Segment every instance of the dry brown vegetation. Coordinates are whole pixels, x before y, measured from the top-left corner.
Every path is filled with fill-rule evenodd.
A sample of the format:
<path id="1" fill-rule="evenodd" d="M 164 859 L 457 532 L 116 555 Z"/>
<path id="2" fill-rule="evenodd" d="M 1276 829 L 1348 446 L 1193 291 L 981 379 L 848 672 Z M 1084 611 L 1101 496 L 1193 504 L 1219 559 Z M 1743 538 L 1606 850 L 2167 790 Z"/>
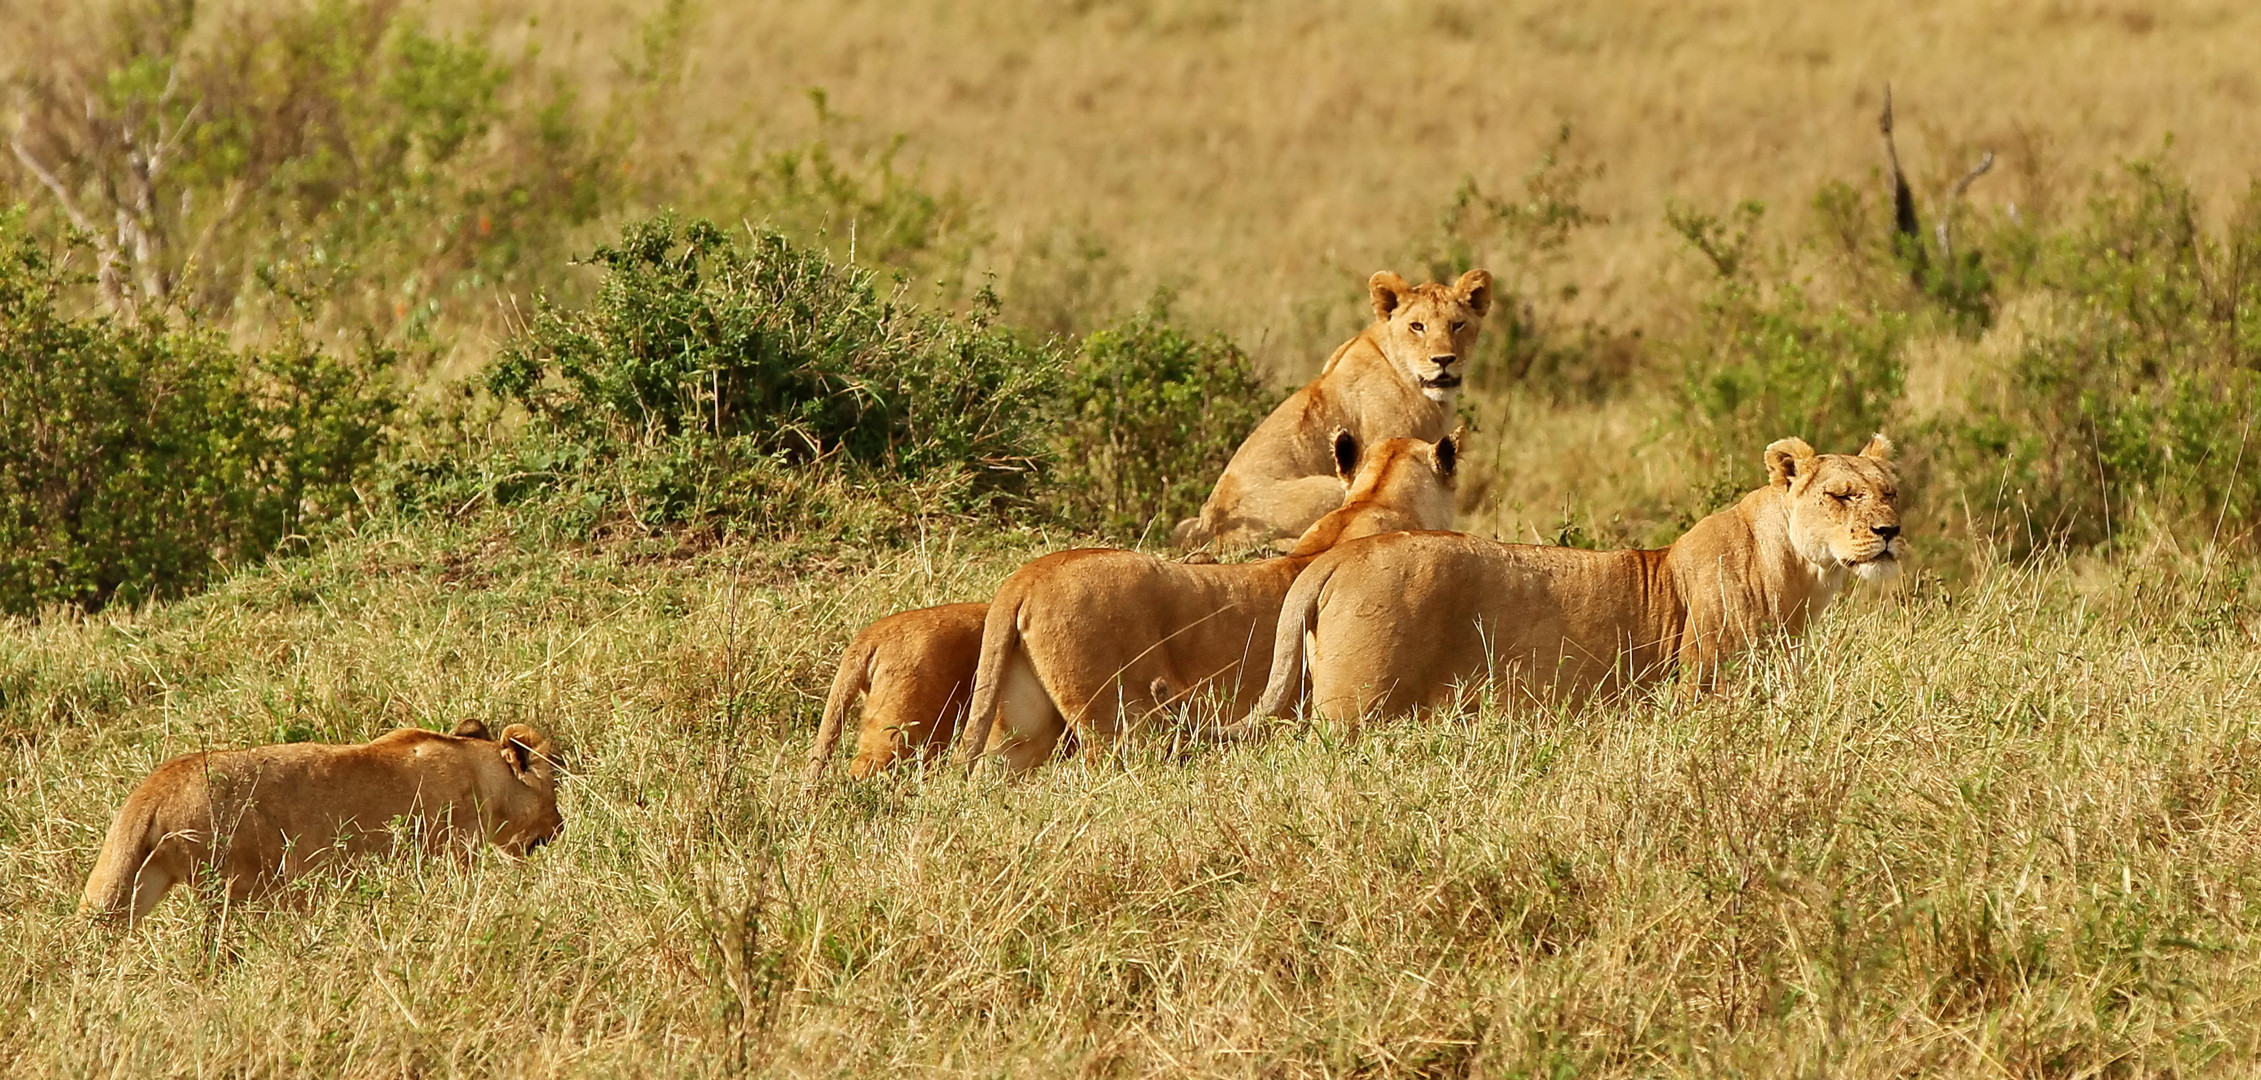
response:
<path id="1" fill-rule="evenodd" d="M 1142 747 L 1121 759 L 1056 766 L 1019 785 L 967 784 L 947 770 L 803 790 L 799 764 L 835 643 L 880 613 L 980 592 L 1057 538 L 933 545 L 818 572 L 724 552 L 692 560 L 515 552 L 506 537 L 426 532 L 367 536 L 146 616 L 58 623 L 7 638 L 10 709 L 0 1050 L 18 1073 L 612 1074 L 621 1072 L 1236 1075 L 2240 1075 L 2254 1059 L 2256 842 L 2253 649 L 2175 564 L 1997 569 L 1968 587 L 1841 607 L 1814 634 L 1802 666 L 1759 664 L 1693 710 L 1661 699 L 1564 715 L 1498 708 L 1373 730 L 1355 741 L 1317 730 L 1231 751 Z M 72 918 L 70 899 L 118 795 L 162 756 L 196 747 L 444 722 L 466 715 L 545 722 L 571 744 L 563 839 L 524 864 L 368 863 L 248 910 L 178 896 L 130 935 Z"/>
<path id="2" fill-rule="evenodd" d="M 1449 0 L 1354 3 L 1066 0 L 974 6 L 914 1 L 712 5 L 691 56 L 681 123 L 687 131 L 791 133 L 812 122 L 804 92 L 821 87 L 833 108 L 909 138 L 906 159 L 975 197 L 994 236 L 986 256 L 1015 291 L 1066 287 L 1057 279 L 1090 273 L 1101 288 L 1082 305 L 1134 304 L 1157 284 L 1180 285 L 1188 308 L 1293 375 L 1311 370 L 1355 323 L 1362 280 L 1377 267 L 1401 266 L 1465 176 L 1507 190 L 1569 123 L 1574 154 L 1605 166 L 1588 202 L 1611 220 L 1581 237 L 1573 275 L 1597 310 L 1638 321 L 1668 302 L 1656 281 L 1689 259 L 1662 221 L 1668 198 L 1725 206 L 1746 197 L 1798 208 L 1824 179 L 1865 179 L 1883 163 L 1872 125 L 1886 81 L 1899 87 L 1904 157 L 1927 197 L 1961 174 L 1984 146 L 2002 154 L 2001 171 L 1973 193 L 1988 206 L 2046 210 L 2118 160 L 2153 152 L 2170 133 L 2199 190 L 2221 206 L 2245 188 L 2261 127 L 2249 43 L 2261 35 L 2261 11 L 2230 3 L 1945 2 L 1808 5 L 1773 3 L 1482 4 Z M 522 3 L 477 8 L 528 15 L 585 70 L 602 70 L 644 8 L 634 4 Z M 1076 261 L 1086 239 L 1106 252 L 1093 275 Z"/>
<path id="3" fill-rule="evenodd" d="M 2118 531 L 2052 548 L 1972 524 L 1978 470 L 1931 457 L 2019 387 L 2008 375 L 2041 341 L 2074 366 L 2080 310 L 2061 286 L 2006 284 L 1990 326 L 1959 325 L 1905 297 L 1905 272 L 1828 249 L 1816 189 L 1849 182 L 1881 240 L 1876 112 L 1887 80 L 1926 215 L 1982 148 L 2001 158 L 1962 211 L 1973 237 L 2025 220 L 2076 230 L 2097 178 L 2163 146 L 2212 228 L 2250 185 L 2261 8 L 2202 3 L 1608 4 L 1110 2 L 705 4 L 661 93 L 630 78 L 658 4 L 434 0 L 418 10 L 574 86 L 592 110 L 639 92 L 626 194 L 561 232 L 585 250 L 659 195 L 726 220 L 800 205 L 749 194 L 774 153 L 822 140 L 862 170 L 886 155 L 942 208 L 906 289 L 957 307 L 993 272 L 1007 322 L 1037 337 L 1109 325 L 1169 286 L 1181 321 L 1228 335 L 1283 383 L 1305 376 L 1362 317 L 1361 284 L 1378 267 L 1421 276 L 1463 183 L 1512 199 L 1546 153 L 1579 172 L 1583 224 L 1557 253 L 1476 251 L 1559 328 L 1577 371 L 1557 384 L 1476 379 L 1465 528 L 1514 540 L 1654 542 L 1760 470 L 1726 419 L 1700 431 L 1672 363 L 1703 337 L 1713 273 L 1665 219 L 1668 203 L 1714 213 L 1762 199 L 1770 281 L 1810 275 L 1816 302 L 1858 304 L 1891 288 L 1906 386 L 1883 414 L 1935 492 L 1910 519 L 1917 564 L 1902 587 L 1841 602 L 1793 655 L 1756 659 L 1692 707 L 1666 696 L 1560 713 L 1496 705 L 1363 733 L 1300 729 L 1251 748 L 1143 744 L 1004 786 L 937 770 L 804 789 L 800 767 L 838 648 L 889 611 L 986 596 L 1020 560 L 1092 539 L 1059 527 L 914 509 L 906 541 L 827 503 L 833 528 L 562 531 L 543 506 L 450 498 L 441 514 L 369 517 L 181 600 L 0 622 L 0 1069 L 22 1075 L 772 1075 L 2245 1076 L 2261 1061 L 2261 846 L 2252 497 L 2136 484 Z M 71 907 L 112 811 L 149 767 L 184 750 L 292 739 L 359 740 L 401 723 L 444 728 L 465 717 L 538 723 L 567 745 L 563 838 L 524 863 L 363 862 L 246 909 L 180 892 L 131 932 L 79 920 Z M 456 293 L 428 326 L 352 296 L 394 339 L 435 350 L 427 390 L 495 353 L 513 289 L 587 283 L 557 268 Z M 99 26 L 77 4 L 0 0 L 0 69 L 36 68 L 32 46 Z M 2250 471 L 2261 458 L 2233 428 L 2206 447 Z M 845 254 L 837 219 L 789 223 Z M 38 194 L 1 154 L 0 180 Z"/>

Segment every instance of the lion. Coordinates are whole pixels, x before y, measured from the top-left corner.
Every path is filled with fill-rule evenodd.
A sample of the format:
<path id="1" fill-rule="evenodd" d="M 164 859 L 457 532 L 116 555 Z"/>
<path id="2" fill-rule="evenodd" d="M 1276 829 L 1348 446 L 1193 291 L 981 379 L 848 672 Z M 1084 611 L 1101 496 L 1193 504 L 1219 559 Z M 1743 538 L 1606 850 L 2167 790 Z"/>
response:
<path id="1" fill-rule="evenodd" d="M 1413 438 L 1434 443 L 1453 427 L 1455 397 L 1492 298 L 1492 275 L 1478 268 L 1461 275 L 1455 284 L 1410 285 L 1396 273 L 1378 272 L 1368 281 L 1375 321 L 1333 353 L 1318 377 L 1279 405 L 1239 447 L 1196 516 L 1179 522 L 1172 535 L 1175 547 L 1245 550 L 1296 537 L 1343 502 L 1344 492 L 1331 460 L 1331 432 L 1346 429 L 1360 446 L 1373 446 L 1388 438 Z"/>
<path id="2" fill-rule="evenodd" d="M 820 779 L 835 751 L 847 714 L 860 694 L 866 698 L 850 775 L 861 781 L 913 753 L 922 761 L 941 755 L 957 738 L 971 697 L 988 603 L 950 604 L 897 613 L 875 621 L 858 634 L 843 655 L 830 691 L 806 773 L 811 784 Z"/>
<path id="3" fill-rule="evenodd" d="M 1729 656 L 1768 639 L 1799 635 L 1851 576 L 1878 582 L 1896 575 L 1903 552 L 1891 442 L 1879 433 L 1855 455 L 1819 454 L 1797 437 L 1776 441 L 1763 452 L 1770 483 L 1700 521 L 1667 549 L 1605 552 L 1503 543 L 1455 533 L 1399 533 L 1341 545 L 1312 563 L 1289 591 L 1277 622 L 1269 684 L 1250 717 L 1224 731 L 1228 738 L 1248 738 L 1265 719 L 1289 716 L 1308 681 L 1312 715 L 1347 723 L 1448 705 L 1491 678 L 1527 696 L 1571 700 L 1633 687 L 1677 671 L 1693 675 L 1692 690 L 1709 686 Z"/>
<path id="4" fill-rule="evenodd" d="M 1461 432 L 1431 443 L 1412 439 L 1384 439 L 1360 460 L 1355 438 L 1345 430 L 1334 437 L 1338 472 L 1349 479 L 1350 500 L 1312 525 L 1287 556 L 1239 564 L 1191 564 L 1124 550 L 1082 549 L 1052 554 L 1024 565 L 1003 583 L 987 611 L 964 761 L 972 768 L 995 738 L 995 752 L 1017 773 L 1049 759 L 1065 734 L 1087 753 L 1099 752 L 1129 727 L 1205 694 L 1221 695 L 1239 715 L 1265 683 L 1265 653 L 1282 600 L 1301 568 L 1341 541 L 1393 530 L 1449 526 Z"/>
<path id="5" fill-rule="evenodd" d="M 385 851 L 393 847 L 395 819 L 421 819 L 424 846 L 435 852 L 452 848 L 466 858 L 477 843 L 490 842 L 512 856 L 523 856 L 560 833 L 551 745 L 533 726 L 512 723 L 495 739 L 474 719 L 445 734 L 419 729 L 396 729 L 366 744 L 334 745 L 297 743 L 188 754 L 165 761 L 132 791 L 108 831 L 82 895 L 81 912 L 101 916 L 127 915 L 129 923 L 143 920 L 173 885 L 213 871 L 225 879 L 232 901 L 251 900 L 342 855 Z"/>

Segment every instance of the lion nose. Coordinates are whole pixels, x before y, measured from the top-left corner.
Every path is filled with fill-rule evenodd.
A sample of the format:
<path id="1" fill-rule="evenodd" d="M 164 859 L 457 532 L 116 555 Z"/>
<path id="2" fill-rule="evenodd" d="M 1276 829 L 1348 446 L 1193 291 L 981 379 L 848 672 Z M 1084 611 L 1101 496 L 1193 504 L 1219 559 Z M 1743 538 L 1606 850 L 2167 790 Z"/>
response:
<path id="1" fill-rule="evenodd" d="M 1460 358 L 1456 355 L 1450 354 L 1432 356 L 1432 363 L 1436 364 L 1440 370 L 1448 368 Z"/>
<path id="2" fill-rule="evenodd" d="M 1873 532 L 1879 537 L 1887 541 L 1896 537 L 1902 531 L 1898 525 L 1878 525 L 1871 527 Z"/>

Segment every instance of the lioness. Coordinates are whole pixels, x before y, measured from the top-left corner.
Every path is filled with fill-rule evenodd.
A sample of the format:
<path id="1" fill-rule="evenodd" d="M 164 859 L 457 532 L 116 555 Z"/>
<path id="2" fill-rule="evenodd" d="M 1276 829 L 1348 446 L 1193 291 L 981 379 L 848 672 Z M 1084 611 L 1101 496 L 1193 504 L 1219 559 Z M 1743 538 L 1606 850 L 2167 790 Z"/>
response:
<path id="1" fill-rule="evenodd" d="M 1337 467 L 1350 481 L 1350 500 L 1314 524 L 1286 557 L 1239 564 L 1187 564 L 1129 551 L 1085 548 L 1032 560 L 1006 580 L 988 609 L 965 756 L 970 768 L 991 741 L 1015 772 L 1046 761 L 1063 735 L 1071 732 L 1087 753 L 1101 749 L 1129 725 L 1207 691 L 1221 691 L 1236 716 L 1250 705 L 1265 680 L 1265 654 L 1283 598 L 1300 569 L 1340 541 L 1397 529 L 1449 526 L 1459 433 L 1433 443 L 1410 439 L 1383 440 L 1359 461 L 1356 441 L 1345 431 L 1335 438 Z"/>
<path id="2" fill-rule="evenodd" d="M 426 843 L 435 851 L 452 847 L 464 854 L 484 840 L 518 856 L 556 836 L 561 829 L 550 744 L 534 727 L 510 724 L 497 741 L 475 720 L 460 724 L 454 734 L 400 728 L 363 745 L 286 744 L 176 756 L 159 766 L 131 792 L 109 830 L 83 894 L 81 912 L 143 919 L 172 886 L 204 871 L 224 876 L 231 899 L 243 901 L 301 875 L 335 855 L 389 850 L 394 839 L 389 824 L 399 818 L 423 819 Z"/>
<path id="3" fill-rule="evenodd" d="M 982 636 L 987 603 L 957 603 L 897 613 L 875 621 L 858 634 L 844 654 L 831 688 L 807 770 L 810 783 L 822 777 L 843 729 L 845 717 L 858 695 L 865 695 L 856 753 L 849 768 L 852 778 L 865 779 L 911 752 L 927 761 L 944 752 L 957 738 L 971 696 Z"/>
<path id="4" fill-rule="evenodd" d="M 1402 533 L 1344 544 L 1308 566 L 1286 597 L 1277 626 L 1269 685 L 1251 717 L 1227 733 L 1246 737 L 1261 718 L 1289 715 L 1308 675 L 1313 714 L 1342 721 L 1450 704 L 1459 691 L 1498 677 L 1524 693 L 1570 699 L 1659 677 L 1677 668 L 1705 684 L 1733 652 L 1776 635 L 1795 635 L 1834 597 L 1848 573 L 1875 582 L 1894 575 L 1902 552 L 1891 443 L 1877 434 L 1858 455 L 1818 455 L 1800 438 L 1775 441 L 1763 453 L 1770 484 L 1700 521 L 1666 550 L 1599 551 L 1502 543 L 1455 533 Z"/>
<path id="5" fill-rule="evenodd" d="M 1440 439 L 1453 425 L 1455 396 L 1492 297 L 1492 275 L 1481 269 L 1465 272 L 1454 285 L 1410 285 L 1396 273 L 1378 272 L 1370 279 L 1369 290 L 1376 321 L 1333 353 L 1319 376 L 1276 408 L 1239 447 L 1196 517 L 1181 520 L 1172 534 L 1176 546 L 1246 549 L 1297 536 L 1341 503 L 1345 494 L 1332 464 L 1331 433 L 1346 429 L 1360 446 L 1373 446 L 1388 438 Z"/>

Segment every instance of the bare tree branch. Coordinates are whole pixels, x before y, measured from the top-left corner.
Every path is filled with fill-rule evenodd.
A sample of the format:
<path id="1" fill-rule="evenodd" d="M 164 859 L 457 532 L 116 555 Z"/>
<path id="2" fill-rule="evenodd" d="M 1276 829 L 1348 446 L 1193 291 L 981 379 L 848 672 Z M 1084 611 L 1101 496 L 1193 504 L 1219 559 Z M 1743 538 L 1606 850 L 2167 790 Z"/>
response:
<path id="1" fill-rule="evenodd" d="M 1982 160 L 1959 180 L 1952 188 L 1951 197 L 1960 199 L 1972 183 L 1991 169 L 1995 161 L 1995 153 L 1990 150 L 1983 152 Z"/>
<path id="2" fill-rule="evenodd" d="M 1995 160 L 1995 154 L 1990 150 L 1984 152 L 1982 160 L 1954 184 L 1950 193 L 1950 201 L 1959 201 L 1972 183 L 1991 169 Z M 1943 261 L 1953 260 L 1950 230 L 1950 221 L 1954 210 L 1951 206 L 1936 225 L 1936 239 Z"/>
<path id="3" fill-rule="evenodd" d="M 1885 87 L 1883 105 L 1879 120 L 1879 128 L 1884 144 L 1893 189 L 1895 228 L 1900 235 L 1912 238 L 1921 236 L 1912 190 L 1898 161 L 1893 137 L 1894 125 L 1891 87 L 1888 82 Z M 1919 259 L 1922 251 L 1919 245 L 1915 250 Z"/>
<path id="4" fill-rule="evenodd" d="M 25 117 L 19 112 L 17 127 L 11 138 L 11 150 L 19 162 L 49 191 L 72 224 L 90 238 L 96 249 L 98 286 L 106 306 L 121 314 L 131 315 L 136 308 L 122 285 L 119 271 L 120 253 L 116 242 L 93 224 L 59 177 L 33 154 L 24 139 Z"/>
<path id="5" fill-rule="evenodd" d="M 19 124 L 11 139 L 11 148 L 14 155 L 53 196 L 75 226 L 90 233 L 96 231 L 90 220 L 85 216 L 58 177 L 34 156 L 24 142 L 21 118 Z"/>

